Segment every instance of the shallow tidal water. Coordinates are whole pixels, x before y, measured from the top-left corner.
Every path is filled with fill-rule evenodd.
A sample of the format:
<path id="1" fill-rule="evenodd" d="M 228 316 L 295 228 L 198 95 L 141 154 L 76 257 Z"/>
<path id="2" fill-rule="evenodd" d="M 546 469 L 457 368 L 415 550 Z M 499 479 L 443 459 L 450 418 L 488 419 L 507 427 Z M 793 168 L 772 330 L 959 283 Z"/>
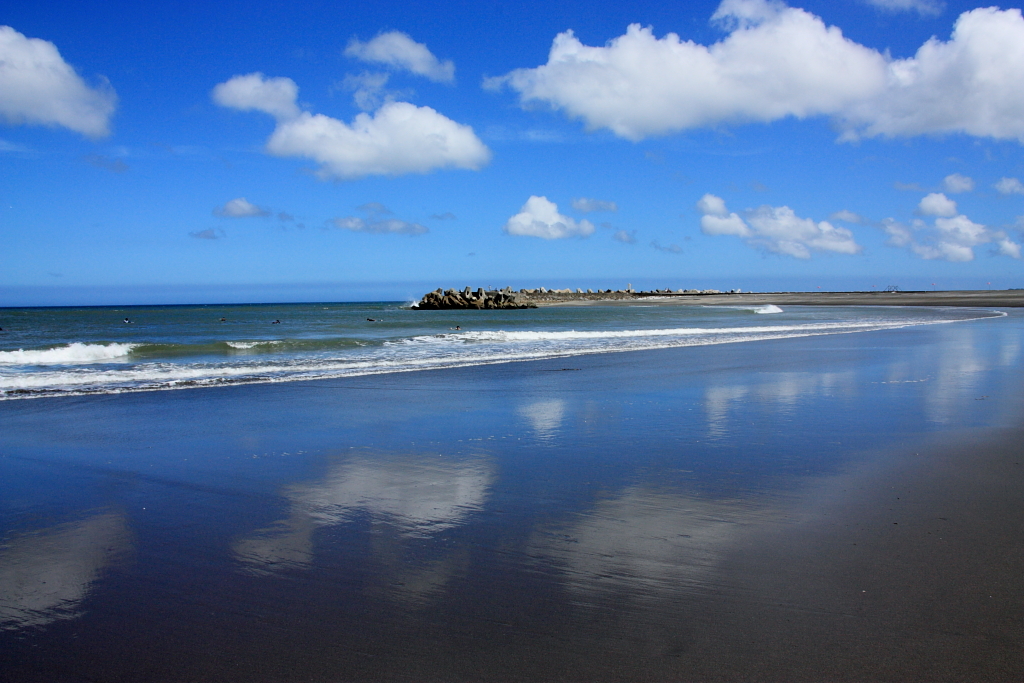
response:
<path id="1" fill-rule="evenodd" d="M 1024 664 L 1023 554 L 1024 314 L 857 333 L 552 358 L 528 362 L 280 383 L 0 401 L 0 681 L 724 680 L 1018 680 Z"/>

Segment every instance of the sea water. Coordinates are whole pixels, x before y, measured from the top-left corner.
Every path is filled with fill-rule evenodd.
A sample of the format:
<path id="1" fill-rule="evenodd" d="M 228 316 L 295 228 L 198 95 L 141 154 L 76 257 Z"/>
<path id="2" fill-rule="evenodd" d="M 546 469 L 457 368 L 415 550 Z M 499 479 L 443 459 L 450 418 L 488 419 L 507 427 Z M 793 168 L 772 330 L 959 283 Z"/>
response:
<path id="1" fill-rule="evenodd" d="M 345 303 L 0 309 L 0 400 L 49 396 L 195 388 L 237 383 L 260 383 L 332 378 L 640 350 L 858 332 L 919 325 L 949 323 L 1002 315 L 998 310 L 959 308 L 756 306 L 595 305 L 500 311 L 416 311 L 404 302 Z"/>

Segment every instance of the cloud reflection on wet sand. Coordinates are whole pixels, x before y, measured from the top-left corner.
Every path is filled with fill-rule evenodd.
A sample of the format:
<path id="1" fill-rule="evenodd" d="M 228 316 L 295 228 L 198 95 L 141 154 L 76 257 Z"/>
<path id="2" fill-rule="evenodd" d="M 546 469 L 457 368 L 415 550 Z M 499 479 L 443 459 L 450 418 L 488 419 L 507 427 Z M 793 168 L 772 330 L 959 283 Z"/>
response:
<path id="1" fill-rule="evenodd" d="M 455 461 L 432 453 L 416 454 L 375 453 L 350 457 L 335 465 L 321 481 L 288 486 L 283 494 L 289 502 L 289 516 L 234 542 L 232 551 L 248 573 L 264 575 L 311 567 L 317 547 L 316 531 L 345 524 L 368 516 L 372 528 L 370 561 L 381 567 L 377 583 L 389 585 L 405 597 L 423 598 L 447 583 L 458 559 L 449 553 L 441 557 L 419 558 L 411 568 L 406 555 L 432 546 L 426 541 L 445 531 L 465 523 L 472 514 L 483 509 L 489 488 L 495 477 L 492 462 L 480 457 Z"/>
<path id="2" fill-rule="evenodd" d="M 72 523 L 59 525 L 8 539 L 0 547 L 0 629 L 42 626 L 60 619 L 71 619 L 83 615 L 82 604 L 104 569 L 112 565 L 131 547 L 131 537 L 123 516 L 113 513 L 103 513 Z"/>

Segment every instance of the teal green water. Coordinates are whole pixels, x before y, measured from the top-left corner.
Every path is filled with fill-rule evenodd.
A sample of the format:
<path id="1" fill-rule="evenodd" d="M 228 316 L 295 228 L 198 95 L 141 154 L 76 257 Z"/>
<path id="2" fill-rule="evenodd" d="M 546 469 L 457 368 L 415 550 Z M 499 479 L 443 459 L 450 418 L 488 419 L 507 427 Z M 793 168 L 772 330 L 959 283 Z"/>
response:
<path id="1" fill-rule="evenodd" d="M 508 311 L 413 311 L 406 304 L 385 302 L 254 305 L 0 309 L 0 398 L 11 398 L 168 389 L 351 376 L 622 351 L 756 341 L 764 339 L 854 332 L 916 325 L 953 322 L 1000 314 L 986 310 L 876 307 L 833 308 L 756 306 L 741 307 L 661 306 L 647 305 L 566 307 Z"/>

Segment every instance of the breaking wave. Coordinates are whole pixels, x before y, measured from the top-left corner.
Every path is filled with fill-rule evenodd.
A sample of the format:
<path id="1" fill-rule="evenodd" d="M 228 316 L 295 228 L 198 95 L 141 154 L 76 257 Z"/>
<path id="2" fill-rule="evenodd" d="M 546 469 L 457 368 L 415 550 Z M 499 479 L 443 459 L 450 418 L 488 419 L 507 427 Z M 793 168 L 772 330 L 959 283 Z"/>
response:
<path id="1" fill-rule="evenodd" d="M 75 342 L 66 345 L 40 350 L 30 350 L 0 351 L 0 364 L 9 365 L 33 365 L 76 364 L 111 360 L 127 357 L 138 344 L 121 343 L 99 344 Z"/>

